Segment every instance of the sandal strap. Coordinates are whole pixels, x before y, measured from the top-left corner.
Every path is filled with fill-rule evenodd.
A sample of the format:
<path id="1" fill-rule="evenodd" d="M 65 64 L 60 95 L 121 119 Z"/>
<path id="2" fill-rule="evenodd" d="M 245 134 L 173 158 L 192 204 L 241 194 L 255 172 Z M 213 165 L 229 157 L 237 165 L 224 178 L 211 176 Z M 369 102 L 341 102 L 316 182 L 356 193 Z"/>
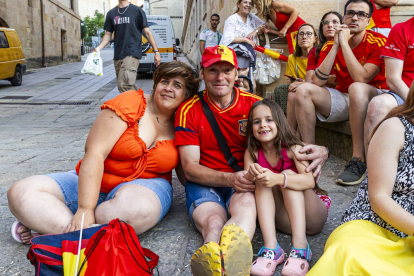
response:
<path id="1" fill-rule="evenodd" d="M 310 249 L 309 244 L 308 244 L 306 249 L 300 249 L 292 247 L 292 249 L 289 255 L 289 257 L 297 258 L 301 259 L 305 259 L 310 262 L 312 258 L 312 252 Z"/>
<path id="2" fill-rule="evenodd" d="M 270 259 L 276 260 L 284 253 L 283 249 L 279 246 L 279 243 L 277 243 L 277 247 L 275 249 L 267 248 L 263 246 L 259 251 L 258 253 L 258 257 L 264 257 Z M 273 255 L 272 253 L 268 254 L 269 250 L 271 252 L 273 252 Z"/>

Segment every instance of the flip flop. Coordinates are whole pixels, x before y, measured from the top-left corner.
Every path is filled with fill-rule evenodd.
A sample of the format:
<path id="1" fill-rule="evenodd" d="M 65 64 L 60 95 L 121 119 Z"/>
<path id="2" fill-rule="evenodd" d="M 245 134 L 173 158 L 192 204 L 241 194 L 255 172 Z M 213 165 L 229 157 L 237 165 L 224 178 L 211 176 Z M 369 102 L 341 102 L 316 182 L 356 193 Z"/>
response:
<path id="1" fill-rule="evenodd" d="M 21 234 L 17 232 L 19 231 L 18 230 L 21 226 L 28 228 L 21 223 L 22 222 L 16 221 L 12 224 L 11 229 L 11 234 L 14 240 L 19 243 L 23 243 L 21 238 Z M 31 230 L 32 238 L 39 235 L 38 233 Z"/>
<path id="2" fill-rule="evenodd" d="M 222 252 L 223 258 L 224 267 L 225 275 L 234 276 L 241 276 L 250 275 L 250 270 L 253 257 L 253 252 L 251 243 L 249 238 L 245 232 L 240 227 L 233 223 L 233 224 L 224 227 L 222 233 L 220 241 L 220 247 Z"/>

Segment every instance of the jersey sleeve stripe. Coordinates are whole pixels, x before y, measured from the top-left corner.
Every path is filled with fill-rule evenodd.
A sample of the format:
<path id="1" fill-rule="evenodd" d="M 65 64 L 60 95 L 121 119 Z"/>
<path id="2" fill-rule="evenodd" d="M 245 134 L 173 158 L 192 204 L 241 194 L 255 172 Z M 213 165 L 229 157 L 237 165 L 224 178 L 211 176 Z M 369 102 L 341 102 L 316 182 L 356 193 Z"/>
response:
<path id="1" fill-rule="evenodd" d="M 198 96 L 196 95 L 194 95 L 192 100 L 188 101 L 183 107 L 181 110 L 180 117 L 180 126 L 183 126 L 183 118 L 187 112 L 188 108 L 191 106 L 194 101 L 198 99 Z"/>
<path id="2" fill-rule="evenodd" d="M 180 124 L 181 126 L 185 128 L 186 126 L 186 117 L 187 113 L 194 104 L 198 101 L 199 101 L 198 95 L 197 98 L 196 98 L 191 101 L 191 105 L 189 105 L 186 109 L 183 114 L 182 120 L 182 124 Z"/>
<path id="3" fill-rule="evenodd" d="M 182 131 L 191 132 L 195 133 L 196 132 L 190 129 L 178 126 L 176 127 L 175 127 L 174 131 Z"/>
<path id="4" fill-rule="evenodd" d="M 254 98 L 260 100 L 262 100 L 262 97 L 249 93 L 245 93 L 241 92 L 240 95 Z"/>

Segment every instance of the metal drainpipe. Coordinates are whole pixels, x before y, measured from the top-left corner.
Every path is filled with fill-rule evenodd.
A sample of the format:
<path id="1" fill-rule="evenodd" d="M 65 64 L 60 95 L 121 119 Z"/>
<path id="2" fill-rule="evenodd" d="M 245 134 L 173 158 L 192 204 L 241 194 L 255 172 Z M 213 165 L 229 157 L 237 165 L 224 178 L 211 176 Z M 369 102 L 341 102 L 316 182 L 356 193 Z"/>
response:
<path id="1" fill-rule="evenodd" d="M 44 30 L 44 19 L 43 12 L 44 14 L 43 7 L 43 0 L 40 0 L 40 5 L 41 5 L 40 9 L 41 13 L 41 28 L 42 46 L 42 67 L 46 67 L 45 60 L 45 47 Z"/>

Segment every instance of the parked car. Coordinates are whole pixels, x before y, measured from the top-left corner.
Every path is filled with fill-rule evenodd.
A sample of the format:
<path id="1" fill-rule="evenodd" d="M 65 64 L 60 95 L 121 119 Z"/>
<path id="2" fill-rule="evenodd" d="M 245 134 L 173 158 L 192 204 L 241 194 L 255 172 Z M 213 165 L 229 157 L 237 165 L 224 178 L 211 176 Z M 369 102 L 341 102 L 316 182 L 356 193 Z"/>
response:
<path id="1" fill-rule="evenodd" d="M 0 28 L 0 80 L 9 80 L 13 86 L 20 86 L 22 83 L 22 76 L 25 74 L 26 70 L 25 58 L 19 37 L 14 29 L 4 28 Z"/>

